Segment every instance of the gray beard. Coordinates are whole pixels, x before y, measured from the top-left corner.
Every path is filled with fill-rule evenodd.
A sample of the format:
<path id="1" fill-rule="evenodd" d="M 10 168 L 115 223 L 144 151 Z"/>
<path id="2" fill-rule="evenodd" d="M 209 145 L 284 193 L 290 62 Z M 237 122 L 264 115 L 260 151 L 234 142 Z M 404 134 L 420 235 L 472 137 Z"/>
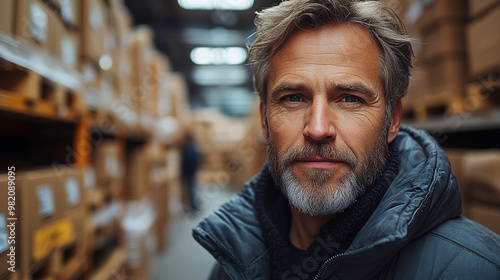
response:
<path id="1" fill-rule="evenodd" d="M 333 147 L 331 143 L 312 143 L 296 148 L 289 149 L 280 155 L 278 151 L 268 138 L 267 146 L 269 169 L 275 183 L 279 186 L 291 205 L 302 213 L 314 216 L 329 215 L 343 211 L 350 205 L 355 202 L 358 197 L 365 192 L 367 187 L 373 184 L 380 176 L 385 167 L 388 155 L 387 133 L 381 133 L 380 137 L 371 150 L 360 163 L 353 152 L 349 150 L 342 151 Z M 344 161 L 349 167 L 349 172 L 336 185 L 328 184 L 329 180 L 335 175 L 335 171 L 320 169 L 302 170 L 307 182 L 302 183 L 293 172 L 292 165 L 295 159 L 301 157 L 315 157 L 313 156 L 332 158 Z"/>

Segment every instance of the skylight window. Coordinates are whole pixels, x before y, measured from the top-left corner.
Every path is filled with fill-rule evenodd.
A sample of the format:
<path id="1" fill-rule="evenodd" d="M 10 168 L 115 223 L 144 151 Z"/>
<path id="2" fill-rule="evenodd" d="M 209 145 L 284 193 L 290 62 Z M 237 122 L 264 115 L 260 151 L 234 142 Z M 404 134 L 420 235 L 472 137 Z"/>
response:
<path id="1" fill-rule="evenodd" d="M 254 0 L 178 0 L 179 5 L 184 9 L 197 10 L 245 10 L 249 9 L 253 6 Z"/>

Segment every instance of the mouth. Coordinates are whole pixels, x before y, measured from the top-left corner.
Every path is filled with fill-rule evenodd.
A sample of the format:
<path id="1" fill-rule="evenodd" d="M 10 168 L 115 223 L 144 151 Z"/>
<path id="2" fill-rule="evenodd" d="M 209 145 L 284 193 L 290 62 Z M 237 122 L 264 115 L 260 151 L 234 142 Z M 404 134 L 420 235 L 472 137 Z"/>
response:
<path id="1" fill-rule="evenodd" d="M 299 158 L 295 160 L 295 164 L 296 163 L 305 168 L 313 168 L 326 169 L 330 169 L 334 168 L 340 164 L 344 163 L 343 161 L 330 158 L 320 157 L 302 157 L 304 158 Z"/>

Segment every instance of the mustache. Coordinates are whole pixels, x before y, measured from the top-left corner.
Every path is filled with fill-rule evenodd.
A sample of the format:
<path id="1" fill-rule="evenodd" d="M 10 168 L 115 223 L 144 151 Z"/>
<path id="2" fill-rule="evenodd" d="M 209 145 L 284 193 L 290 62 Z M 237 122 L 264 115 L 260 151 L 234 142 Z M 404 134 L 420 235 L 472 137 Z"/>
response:
<path id="1" fill-rule="evenodd" d="M 294 147 L 289 149 L 284 152 L 281 159 L 281 163 L 283 166 L 287 166 L 291 165 L 294 161 L 300 158 L 313 157 L 320 157 L 330 159 L 332 160 L 345 162 L 349 167 L 354 168 L 358 164 L 358 160 L 353 152 L 349 150 L 343 150 L 336 148 L 332 145 L 327 143 L 306 143 L 305 145 L 298 147 Z"/>

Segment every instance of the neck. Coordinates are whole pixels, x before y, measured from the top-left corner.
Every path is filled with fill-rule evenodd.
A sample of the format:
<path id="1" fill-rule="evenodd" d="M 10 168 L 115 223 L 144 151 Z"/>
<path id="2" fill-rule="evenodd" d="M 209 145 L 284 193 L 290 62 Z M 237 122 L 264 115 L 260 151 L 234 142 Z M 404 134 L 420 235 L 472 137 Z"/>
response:
<path id="1" fill-rule="evenodd" d="M 330 221 L 335 215 L 319 216 L 313 216 L 305 214 L 299 212 L 295 207 L 291 206 L 291 213 L 292 219 L 289 237 L 292 244 L 296 247 L 300 249 L 305 250 L 312 244 L 319 233 L 320 228 Z"/>

